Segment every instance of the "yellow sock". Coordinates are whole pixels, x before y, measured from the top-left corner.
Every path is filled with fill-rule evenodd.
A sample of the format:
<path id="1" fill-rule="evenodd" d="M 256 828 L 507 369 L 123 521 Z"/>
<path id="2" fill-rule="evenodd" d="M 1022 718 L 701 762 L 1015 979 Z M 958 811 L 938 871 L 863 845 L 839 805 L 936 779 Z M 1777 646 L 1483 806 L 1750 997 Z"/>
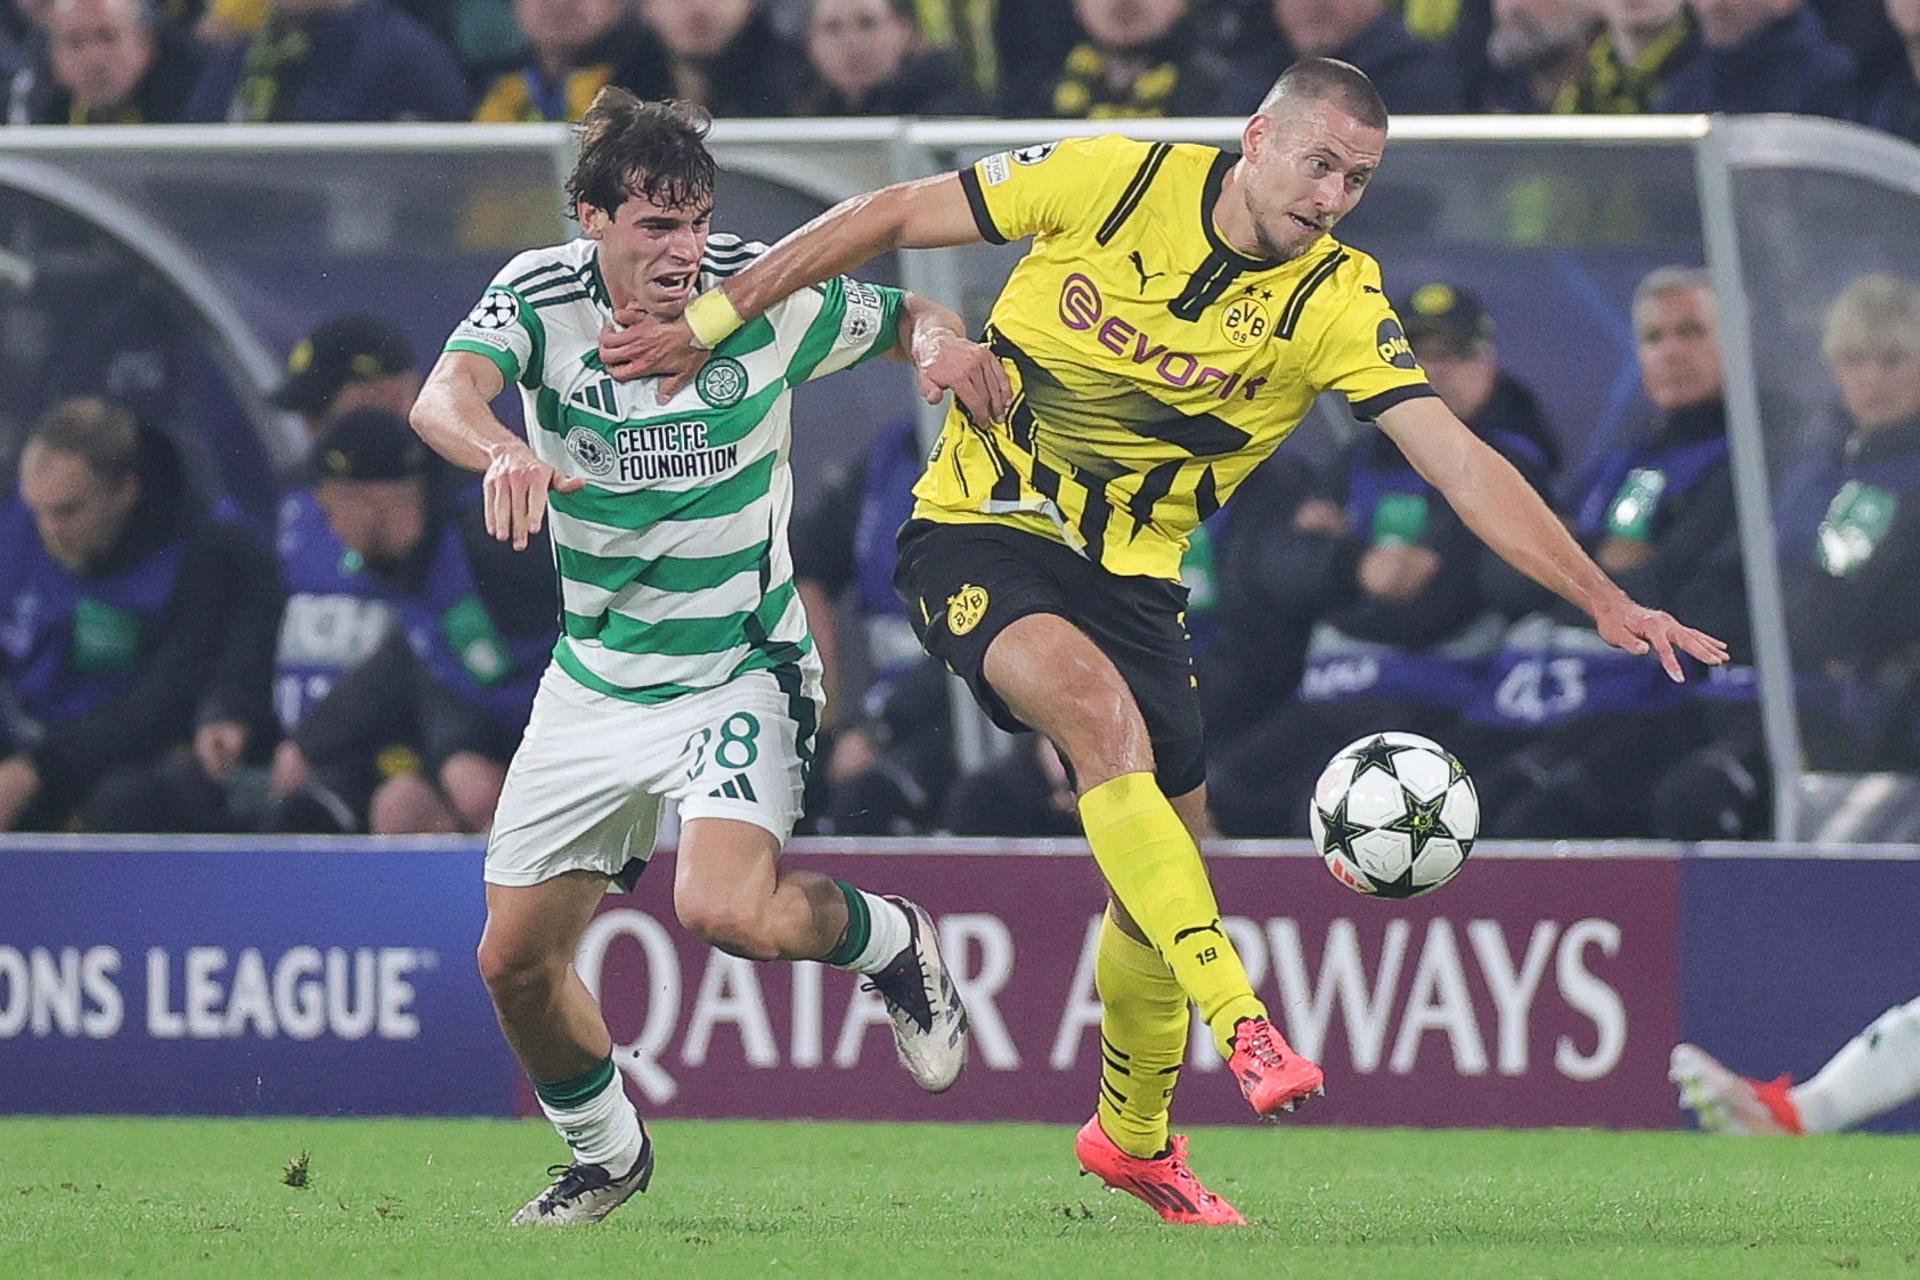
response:
<path id="1" fill-rule="evenodd" d="M 1252 991 L 1240 958 L 1220 923 L 1218 908 L 1197 846 L 1151 774 L 1143 772 L 1119 776 L 1087 791 L 1078 801 L 1083 827 L 1100 869 L 1122 905 L 1163 956 L 1187 997 L 1197 1006 L 1212 1031 L 1223 1057 L 1230 1056 L 1233 1025 L 1241 1018 L 1266 1016 L 1265 1008 Z"/>
<path id="2" fill-rule="evenodd" d="M 1126 935 L 1108 914 L 1103 917 L 1094 977 L 1102 1003 L 1102 1068 L 1097 1113 L 1103 1131 L 1122 1151 L 1143 1158 L 1155 1157 L 1167 1146 L 1169 1102 L 1185 1052 L 1189 1022 L 1189 1002 L 1159 952 Z"/>

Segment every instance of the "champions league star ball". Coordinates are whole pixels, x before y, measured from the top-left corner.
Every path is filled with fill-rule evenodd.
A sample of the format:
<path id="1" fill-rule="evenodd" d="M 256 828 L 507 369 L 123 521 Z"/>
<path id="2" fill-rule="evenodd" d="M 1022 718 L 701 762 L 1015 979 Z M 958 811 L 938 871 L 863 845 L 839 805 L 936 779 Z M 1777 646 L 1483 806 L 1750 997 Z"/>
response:
<path id="1" fill-rule="evenodd" d="M 1335 755 L 1318 779 L 1311 804 L 1310 825 L 1314 841 L 1333 876 L 1359 893 L 1393 899 L 1413 898 L 1444 885 L 1462 869 L 1478 830 L 1479 812 L 1476 792 L 1459 761 L 1440 745 L 1419 735 L 1390 731 L 1362 737 Z"/>

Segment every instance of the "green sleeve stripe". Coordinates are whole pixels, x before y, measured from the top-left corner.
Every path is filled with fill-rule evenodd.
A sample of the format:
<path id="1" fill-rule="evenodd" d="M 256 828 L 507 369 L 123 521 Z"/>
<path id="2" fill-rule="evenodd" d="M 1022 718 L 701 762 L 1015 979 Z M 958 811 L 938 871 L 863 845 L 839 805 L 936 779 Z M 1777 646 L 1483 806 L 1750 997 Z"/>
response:
<path id="1" fill-rule="evenodd" d="M 728 652 L 772 631 L 795 598 L 798 590 L 791 581 L 769 592 L 756 609 L 713 618 L 673 620 L 649 623 L 611 611 L 592 618 L 564 611 L 563 628 L 569 639 L 597 641 L 608 649 L 630 655 L 695 656 Z"/>
<path id="2" fill-rule="evenodd" d="M 803 336 L 789 365 L 788 384 L 796 387 L 807 381 L 815 369 L 831 352 L 845 315 L 846 305 L 844 278 L 836 277 L 823 283 L 823 305 Z"/>
<path id="3" fill-rule="evenodd" d="M 518 382 L 521 372 L 516 358 L 511 351 L 504 351 L 468 339 L 452 338 L 445 345 L 444 350 L 450 352 L 464 352 L 482 356 L 490 360 L 501 372 L 505 381 L 510 384 Z"/>
<path id="4" fill-rule="evenodd" d="M 495 290 L 508 293 L 515 298 L 518 305 L 517 319 L 527 333 L 532 342 L 532 350 L 526 367 L 521 373 L 519 380 L 522 386 L 532 390 L 541 385 L 545 362 L 544 356 L 547 338 L 544 325 L 532 306 L 518 290 L 496 285 Z"/>
<path id="5" fill-rule="evenodd" d="M 590 485 L 574 493 L 551 492 L 548 500 L 552 508 L 572 517 L 610 527 L 636 531 L 661 521 L 699 520 L 735 514 L 769 493 L 777 454 L 770 453 L 726 479 L 686 490 L 615 492 Z"/>
<path id="6" fill-rule="evenodd" d="M 893 351 L 898 344 L 898 328 L 906 295 L 906 290 L 888 286 L 874 285 L 881 298 L 883 311 L 880 328 L 867 352 L 862 354 L 858 363 L 877 355 Z"/>
<path id="7" fill-rule="evenodd" d="M 567 579 L 615 592 L 635 585 L 655 590 L 675 592 L 693 592 L 715 588 L 744 572 L 758 567 L 770 556 L 770 542 L 763 541 L 733 553 L 710 557 L 602 557 L 561 545 L 557 548 L 560 572 Z"/>

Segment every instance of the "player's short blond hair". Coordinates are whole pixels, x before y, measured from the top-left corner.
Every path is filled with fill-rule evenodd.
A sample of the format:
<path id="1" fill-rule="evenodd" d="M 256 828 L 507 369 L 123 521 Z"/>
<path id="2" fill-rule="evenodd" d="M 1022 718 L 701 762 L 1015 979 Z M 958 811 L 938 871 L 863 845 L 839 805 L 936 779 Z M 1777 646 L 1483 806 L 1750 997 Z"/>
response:
<path id="1" fill-rule="evenodd" d="M 1824 320 L 1821 355 L 1830 362 L 1842 351 L 1895 349 L 1920 352 L 1920 285 L 1888 273 L 1872 273 L 1856 279 L 1830 303 Z"/>

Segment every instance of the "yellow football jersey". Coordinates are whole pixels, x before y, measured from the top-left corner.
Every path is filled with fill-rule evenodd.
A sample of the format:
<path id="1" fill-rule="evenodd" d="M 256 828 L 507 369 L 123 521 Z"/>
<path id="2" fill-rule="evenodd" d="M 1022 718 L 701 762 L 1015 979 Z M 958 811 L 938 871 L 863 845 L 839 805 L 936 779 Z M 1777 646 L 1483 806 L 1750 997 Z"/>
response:
<path id="1" fill-rule="evenodd" d="M 1065 542 L 1117 574 L 1177 578 L 1188 537 L 1296 427 L 1320 392 L 1341 391 L 1362 418 L 1407 399 L 1432 394 L 1383 291 L 1379 269 L 1370 257 L 1325 237 L 1292 262 L 1246 258 L 1222 240 L 1212 210 L 1236 156 L 1208 146 L 1143 143 L 1112 135 L 991 155 L 959 174 L 981 233 L 995 243 L 1034 237 L 991 311 L 987 339 L 1008 367 L 1016 395 L 1007 425 L 984 430 L 955 405 L 915 490 L 915 516 L 939 521 L 1008 523 Z"/>

